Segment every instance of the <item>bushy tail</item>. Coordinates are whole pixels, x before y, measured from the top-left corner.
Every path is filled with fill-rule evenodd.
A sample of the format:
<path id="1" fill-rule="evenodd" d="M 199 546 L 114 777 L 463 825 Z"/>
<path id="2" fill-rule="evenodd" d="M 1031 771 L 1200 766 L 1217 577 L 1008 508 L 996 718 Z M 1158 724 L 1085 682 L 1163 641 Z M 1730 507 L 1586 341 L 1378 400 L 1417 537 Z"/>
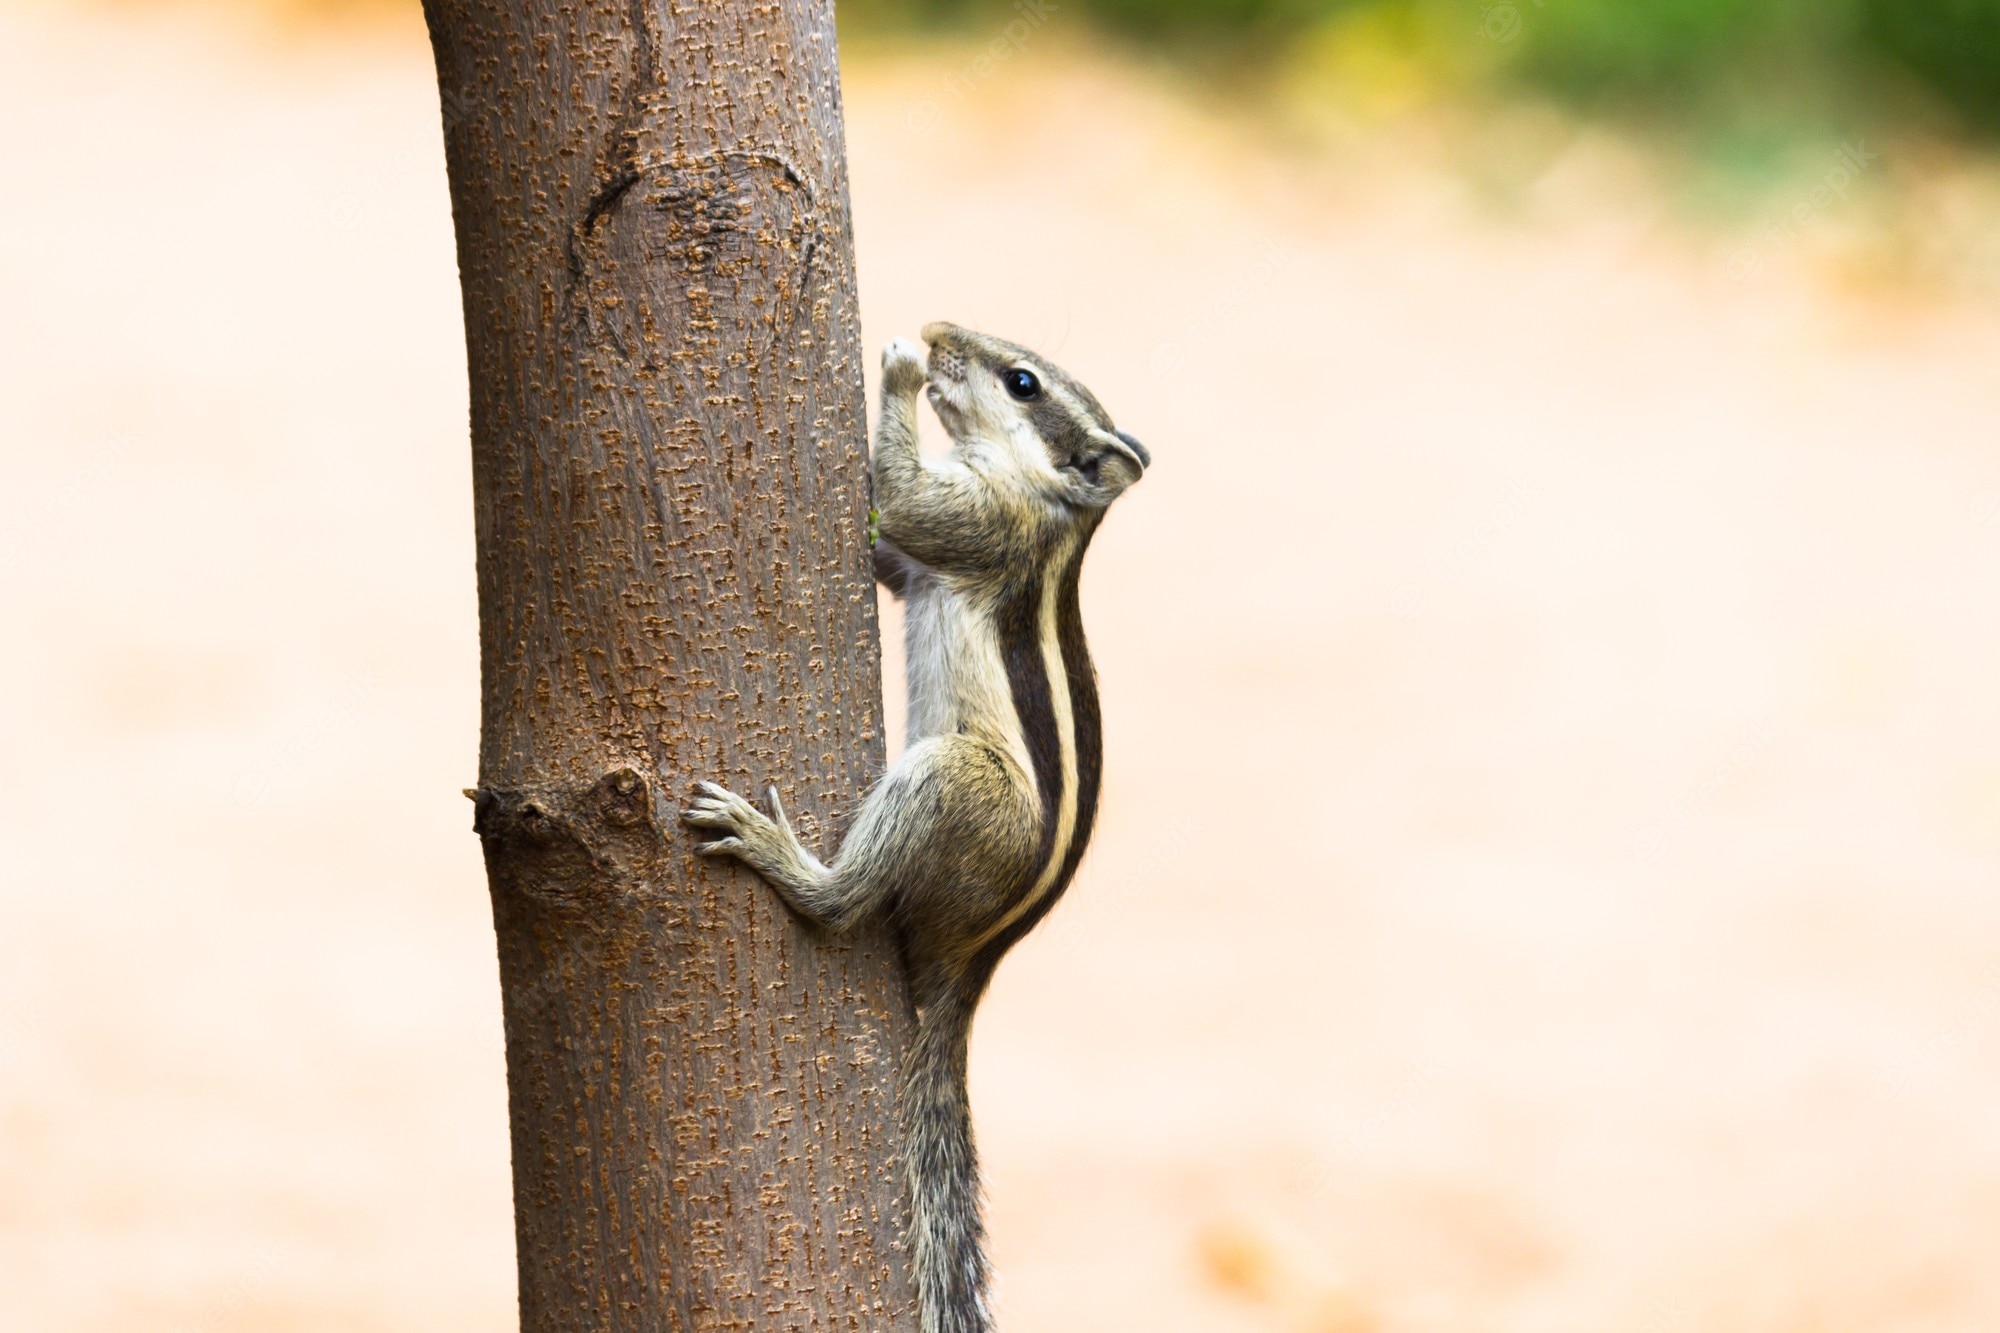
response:
<path id="1" fill-rule="evenodd" d="M 977 1167 L 966 1082 L 969 1029 L 983 985 L 958 978 L 939 987 L 933 996 L 919 996 L 920 1014 L 914 1044 L 908 1056 L 902 1102 L 905 1171 L 910 1207 L 909 1243 L 922 1333 L 990 1333 L 992 1322 L 987 1302 L 988 1276 Z"/>

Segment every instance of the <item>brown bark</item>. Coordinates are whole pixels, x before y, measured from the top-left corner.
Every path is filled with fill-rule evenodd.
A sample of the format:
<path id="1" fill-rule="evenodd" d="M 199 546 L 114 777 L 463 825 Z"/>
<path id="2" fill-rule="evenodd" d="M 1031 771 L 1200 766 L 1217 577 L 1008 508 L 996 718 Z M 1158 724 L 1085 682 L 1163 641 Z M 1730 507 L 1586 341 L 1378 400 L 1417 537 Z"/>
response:
<path id="1" fill-rule="evenodd" d="M 757 793 L 774 782 L 812 843 L 881 770 L 879 643 L 869 565 L 858 332 L 831 0 L 426 0 L 442 95 L 469 351 L 484 707 L 477 814 L 492 891 L 505 1009 L 522 1326 L 526 1330 L 909 1329 L 907 1276 L 897 1240 L 895 1081 L 911 1016 L 890 940 L 873 929 L 836 941 L 811 937 L 745 869 L 696 859 L 676 812 L 697 777 Z"/>

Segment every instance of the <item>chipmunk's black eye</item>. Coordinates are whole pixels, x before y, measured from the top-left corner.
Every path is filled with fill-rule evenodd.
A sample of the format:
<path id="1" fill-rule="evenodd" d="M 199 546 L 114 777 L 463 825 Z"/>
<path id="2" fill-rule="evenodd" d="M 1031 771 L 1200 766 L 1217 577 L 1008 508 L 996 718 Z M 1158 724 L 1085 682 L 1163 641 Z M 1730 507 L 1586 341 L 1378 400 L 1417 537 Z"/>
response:
<path id="1" fill-rule="evenodd" d="M 1039 396 L 1041 388 L 1038 378 L 1031 372 L 1025 369 L 1015 368 L 1002 372 L 1003 383 L 1012 397 L 1024 401 L 1031 400 Z"/>

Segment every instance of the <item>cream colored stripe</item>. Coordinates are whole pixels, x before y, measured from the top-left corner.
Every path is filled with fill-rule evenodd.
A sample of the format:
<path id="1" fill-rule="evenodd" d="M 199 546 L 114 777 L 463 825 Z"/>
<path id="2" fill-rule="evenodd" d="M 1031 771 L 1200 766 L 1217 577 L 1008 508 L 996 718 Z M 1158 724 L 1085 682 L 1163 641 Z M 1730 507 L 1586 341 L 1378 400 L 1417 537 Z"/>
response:
<path id="1" fill-rule="evenodd" d="M 1073 538 L 1060 547 L 1056 557 L 1045 567 L 1037 632 L 1049 684 L 1051 705 L 1058 736 L 1062 786 L 1057 809 L 1057 827 L 1050 854 L 1031 890 L 994 925 L 981 935 L 973 947 L 974 952 L 1008 929 L 1047 895 L 1059 875 L 1074 833 L 1078 806 L 1078 770 L 1072 701 L 1058 633 L 1058 618 L 1061 589 L 1075 543 Z"/>

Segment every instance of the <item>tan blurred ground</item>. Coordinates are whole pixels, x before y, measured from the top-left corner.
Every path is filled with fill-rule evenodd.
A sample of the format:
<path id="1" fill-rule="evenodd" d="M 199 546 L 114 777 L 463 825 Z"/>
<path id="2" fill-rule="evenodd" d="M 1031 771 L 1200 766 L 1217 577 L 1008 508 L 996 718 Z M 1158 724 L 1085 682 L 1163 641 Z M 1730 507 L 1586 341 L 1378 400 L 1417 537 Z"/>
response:
<path id="1" fill-rule="evenodd" d="M 1069 901 L 1005 968 L 977 1033 L 975 1087 L 1009 1332 L 1971 1333 L 2000 1327 L 2000 329 L 1990 306 L 1826 291 L 1811 275 L 1817 223 L 1752 273 L 1665 227 L 1643 192 L 1575 191 L 1596 149 L 1557 154 L 1514 221 L 1479 221 L 1424 169 L 1307 172 L 1050 38 L 980 79 L 939 53 L 862 60 L 847 89 L 868 340 L 947 316 L 1036 343 L 1082 374 L 1159 461 L 1101 536 L 1085 591 L 1107 695 L 1111 777 L 1100 841 Z M 13 1330 L 504 1330 L 513 1309 L 503 1073 L 484 881 L 459 790 L 474 768 L 476 659 L 459 310 L 429 57 L 407 23 L 364 37 L 278 36 L 220 19 L 18 8 L 0 9 L 0 433 L 4 433 L 0 694 L 0 1329 Z"/>

